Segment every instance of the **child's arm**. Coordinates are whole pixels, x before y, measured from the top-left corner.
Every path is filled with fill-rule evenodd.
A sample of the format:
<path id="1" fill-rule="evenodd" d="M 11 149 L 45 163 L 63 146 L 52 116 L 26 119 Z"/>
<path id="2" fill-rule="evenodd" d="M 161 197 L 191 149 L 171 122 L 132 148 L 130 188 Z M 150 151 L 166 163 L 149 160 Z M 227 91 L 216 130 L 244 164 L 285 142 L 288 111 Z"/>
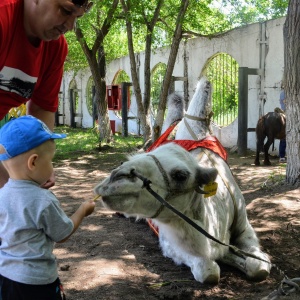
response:
<path id="1" fill-rule="evenodd" d="M 78 228 L 84 218 L 85 217 L 91 214 L 94 210 L 95 206 L 95 202 L 93 200 L 90 200 L 83 202 L 77 210 L 70 218 L 72 221 L 74 225 L 73 232 L 72 230 L 71 234 L 64 239 L 58 242 L 58 243 L 62 243 L 66 241 Z"/>

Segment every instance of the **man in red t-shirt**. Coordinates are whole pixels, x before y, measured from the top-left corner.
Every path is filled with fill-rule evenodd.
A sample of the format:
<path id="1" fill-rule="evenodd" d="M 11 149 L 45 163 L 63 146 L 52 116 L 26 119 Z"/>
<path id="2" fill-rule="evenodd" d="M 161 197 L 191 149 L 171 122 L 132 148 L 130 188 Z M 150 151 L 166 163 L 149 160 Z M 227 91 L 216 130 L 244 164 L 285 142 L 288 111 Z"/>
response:
<path id="1" fill-rule="evenodd" d="M 12 107 L 18 107 L 23 103 L 27 103 L 27 113 L 40 119 L 46 123 L 51 130 L 53 130 L 56 110 L 58 106 L 58 93 L 60 89 L 64 63 L 67 53 L 67 44 L 63 33 L 73 29 L 76 20 L 91 8 L 92 3 L 86 0 L 0 0 L 0 119 L 1 121 Z M 0 187 L 7 181 L 8 176 L 5 170 L 0 165 Z M 48 188 L 54 185 L 54 173 L 44 187 Z"/>

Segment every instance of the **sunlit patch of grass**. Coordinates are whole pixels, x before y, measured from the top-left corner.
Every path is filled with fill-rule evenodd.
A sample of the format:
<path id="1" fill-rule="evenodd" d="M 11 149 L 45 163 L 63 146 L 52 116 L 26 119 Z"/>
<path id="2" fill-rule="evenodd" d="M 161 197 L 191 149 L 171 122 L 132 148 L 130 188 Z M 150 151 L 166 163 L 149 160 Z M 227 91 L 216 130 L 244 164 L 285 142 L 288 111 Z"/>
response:
<path id="1" fill-rule="evenodd" d="M 285 175 L 286 169 L 285 171 L 285 166 L 281 165 L 280 166 L 273 171 L 272 171 L 268 177 L 261 185 L 261 189 L 271 189 L 275 186 L 280 184 L 284 184 L 285 183 L 285 179 L 286 173 Z"/>
<path id="2" fill-rule="evenodd" d="M 111 143 L 100 149 L 99 148 L 99 138 L 96 130 L 94 129 L 71 128 L 66 126 L 61 126 L 54 129 L 58 133 L 63 133 L 67 134 L 67 138 L 63 139 L 56 139 L 56 154 L 54 160 L 56 162 L 60 160 L 69 159 L 75 159 L 80 157 L 84 155 L 101 153 L 101 157 L 105 156 L 109 157 L 112 153 L 119 154 L 128 154 L 135 151 L 142 146 L 143 142 L 142 137 L 139 137 L 130 135 L 127 137 L 123 137 L 118 134 L 114 135 Z"/>

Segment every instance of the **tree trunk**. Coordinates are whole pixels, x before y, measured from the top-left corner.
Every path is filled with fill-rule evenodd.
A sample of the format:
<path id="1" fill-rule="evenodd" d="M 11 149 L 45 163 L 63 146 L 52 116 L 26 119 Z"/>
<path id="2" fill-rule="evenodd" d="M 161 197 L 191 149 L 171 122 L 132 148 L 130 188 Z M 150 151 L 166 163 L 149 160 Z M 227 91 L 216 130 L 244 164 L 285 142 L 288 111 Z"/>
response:
<path id="1" fill-rule="evenodd" d="M 149 113 L 150 106 L 151 92 L 151 73 L 150 66 L 152 50 L 153 31 L 159 17 L 161 8 L 164 3 L 164 0 L 158 0 L 156 8 L 153 16 L 150 22 L 147 20 L 146 16 L 144 16 L 144 20 L 147 25 L 147 33 L 145 47 L 145 53 L 144 74 L 144 102 L 145 112 Z"/>
<path id="2" fill-rule="evenodd" d="M 283 32 L 284 36 L 284 82 L 286 97 L 286 122 L 287 160 L 286 181 L 290 184 L 295 184 L 300 182 L 300 70 L 300 39 L 299 35 L 300 29 L 300 0 L 290 0 L 286 19 Z"/>
<path id="3" fill-rule="evenodd" d="M 104 39 L 108 34 L 114 20 L 113 16 L 118 6 L 119 0 L 114 0 L 109 10 L 101 28 L 98 28 L 95 23 L 93 27 L 97 34 L 96 38 L 93 45 L 91 49 L 89 47 L 86 42 L 86 40 L 80 27 L 78 23 L 75 28 L 75 32 L 77 40 L 80 44 L 83 51 L 86 57 L 94 80 L 95 88 L 95 95 L 93 100 L 96 106 L 98 114 L 99 140 L 99 146 L 101 146 L 101 142 L 110 143 L 112 135 L 109 118 L 108 112 L 108 108 L 106 96 L 106 83 L 105 79 L 106 75 L 106 63 L 104 47 Z M 97 13 L 100 14 L 100 11 Z"/>
<path id="4" fill-rule="evenodd" d="M 138 116 L 140 121 L 140 125 L 143 133 L 143 137 L 144 143 L 150 138 L 151 134 L 151 128 L 150 124 L 149 115 L 145 108 L 143 104 L 143 99 L 142 95 L 139 81 L 137 68 L 136 59 L 134 52 L 133 40 L 132 25 L 130 20 L 126 17 L 126 25 L 128 41 L 128 48 L 130 60 L 131 70 L 131 74 L 133 87 L 136 99 L 138 111 Z M 130 15 L 130 7 L 126 4 L 124 0 L 121 1 L 121 2 L 125 15 L 128 16 Z"/>
<path id="5" fill-rule="evenodd" d="M 153 127 L 153 140 L 156 140 L 160 136 L 166 108 L 168 93 L 176 60 L 181 39 L 182 39 L 182 21 L 183 19 L 189 4 L 189 0 L 181 0 L 181 7 L 178 16 L 177 15 L 176 27 L 173 40 L 170 49 L 171 49 L 166 72 L 161 91 L 160 100 L 157 114 L 154 126 Z"/>
<path id="6" fill-rule="evenodd" d="M 110 125 L 106 95 L 106 79 L 105 81 L 106 73 L 106 65 L 105 52 L 102 43 L 98 50 L 98 65 L 97 70 L 99 73 L 99 78 L 97 78 L 97 86 L 95 83 L 95 93 L 98 97 L 99 94 L 99 99 L 95 98 L 98 104 L 98 119 L 99 139 L 99 144 L 101 147 L 101 142 L 110 143 L 111 141 L 112 133 Z"/>

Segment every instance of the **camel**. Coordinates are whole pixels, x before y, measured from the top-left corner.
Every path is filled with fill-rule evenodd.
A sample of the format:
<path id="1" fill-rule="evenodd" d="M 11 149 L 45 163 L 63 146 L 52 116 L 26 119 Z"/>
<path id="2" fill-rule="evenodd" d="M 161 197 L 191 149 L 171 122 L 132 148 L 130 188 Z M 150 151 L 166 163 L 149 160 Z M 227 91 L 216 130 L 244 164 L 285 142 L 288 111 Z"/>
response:
<path id="1" fill-rule="evenodd" d="M 184 117 L 179 123 L 177 132 L 174 141 L 159 139 L 159 143 L 154 143 L 149 152 L 132 155 L 120 166 L 113 170 L 109 176 L 94 187 L 94 194 L 102 196 L 103 207 L 123 213 L 127 216 L 151 220 L 158 229 L 159 242 L 163 255 L 170 258 L 178 265 L 183 264 L 189 266 L 196 281 L 209 284 L 217 284 L 220 279 L 220 262 L 233 266 L 245 273 L 250 280 L 261 281 L 265 279 L 270 272 L 271 266 L 269 257 L 261 250 L 258 238 L 247 217 L 244 198 L 226 162 L 226 153 L 220 144 L 210 133 L 209 123 L 211 115 L 211 84 L 203 77 L 199 82 L 192 100 Z M 249 254 L 245 256 L 237 254 L 224 244 L 230 244 Z M 203 229 L 209 235 L 221 242 L 221 244 L 209 238 L 197 230 L 195 224 Z M 177 210 L 194 224 L 193 226 L 171 210 L 169 206 Z M 161 204 L 158 198 L 163 198 L 168 205 Z M 216 190 L 209 191 L 211 185 L 217 186 Z M 198 147 L 192 146 L 195 141 Z M 185 149 L 183 145 L 189 148 Z"/>

